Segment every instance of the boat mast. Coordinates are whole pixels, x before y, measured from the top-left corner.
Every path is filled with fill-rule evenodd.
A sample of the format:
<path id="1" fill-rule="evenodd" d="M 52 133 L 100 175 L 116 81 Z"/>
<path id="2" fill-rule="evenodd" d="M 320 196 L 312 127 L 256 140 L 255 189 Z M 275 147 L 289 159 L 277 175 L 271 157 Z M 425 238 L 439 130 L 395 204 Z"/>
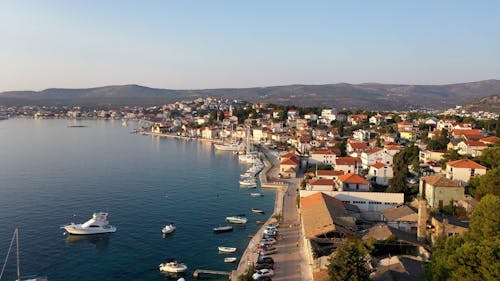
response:
<path id="1" fill-rule="evenodd" d="M 9 256 L 12 249 L 13 244 L 16 239 L 17 250 L 19 248 L 17 240 L 18 242 L 17 236 L 18 238 L 17 232 L 18 234 L 18 228 L 16 228 L 13 234 L 10 244 L 9 249 L 6 256 L 2 269 L 0 273 L 0 281 L 3 275 L 8 259 Z M 18 257 L 17 262 L 17 268 L 18 280 L 20 280 L 19 260 L 19 258 Z M 19 251 L 18 252 L 19 254 Z"/>
<path id="2" fill-rule="evenodd" d="M 15 229 L 16 243 L 16 248 L 17 266 L 17 277 L 18 275 L 17 281 L 21 281 L 20 274 L 20 268 L 19 251 L 19 239 L 18 228 Z"/>

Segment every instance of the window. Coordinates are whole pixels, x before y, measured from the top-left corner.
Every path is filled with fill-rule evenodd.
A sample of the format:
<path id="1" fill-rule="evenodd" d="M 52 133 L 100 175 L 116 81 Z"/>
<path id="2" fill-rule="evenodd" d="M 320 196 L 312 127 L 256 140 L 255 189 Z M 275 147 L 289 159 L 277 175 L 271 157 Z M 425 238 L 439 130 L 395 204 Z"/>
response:
<path id="1" fill-rule="evenodd" d="M 475 176 L 475 169 L 471 169 L 471 171 L 470 176 L 473 177 Z"/>

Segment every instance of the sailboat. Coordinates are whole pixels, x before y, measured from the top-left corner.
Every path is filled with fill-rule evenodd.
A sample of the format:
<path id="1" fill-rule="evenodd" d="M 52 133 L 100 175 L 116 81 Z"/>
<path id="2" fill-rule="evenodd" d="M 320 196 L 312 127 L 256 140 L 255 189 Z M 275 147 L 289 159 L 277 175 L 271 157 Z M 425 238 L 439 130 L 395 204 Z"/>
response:
<path id="1" fill-rule="evenodd" d="M 19 232 L 18 228 L 16 228 L 10 243 L 9 249 L 6 256 L 2 269 L 0 273 L 0 280 L 1 280 L 4 273 L 7 262 L 15 240 L 16 243 L 17 271 L 17 277 L 16 281 L 48 281 L 47 277 L 30 277 L 27 279 L 21 279 L 20 267 L 19 248 Z"/>

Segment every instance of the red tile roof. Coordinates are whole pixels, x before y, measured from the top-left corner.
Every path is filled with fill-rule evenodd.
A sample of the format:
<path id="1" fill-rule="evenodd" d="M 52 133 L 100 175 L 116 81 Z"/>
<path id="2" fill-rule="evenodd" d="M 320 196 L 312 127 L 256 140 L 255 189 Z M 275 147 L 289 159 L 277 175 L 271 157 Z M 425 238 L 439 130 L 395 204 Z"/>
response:
<path id="1" fill-rule="evenodd" d="M 491 137 L 486 137 L 479 140 L 485 143 L 491 143 L 500 142 L 500 138 L 495 136 L 489 136 Z"/>
<path id="2" fill-rule="evenodd" d="M 296 159 L 291 158 L 287 158 L 283 160 L 279 163 L 282 165 L 298 165 L 298 161 L 294 160 Z"/>
<path id="3" fill-rule="evenodd" d="M 378 152 L 384 150 L 381 148 L 376 147 L 374 148 L 373 148 L 364 152 L 364 153 L 369 154 L 377 153 Z"/>
<path id="4" fill-rule="evenodd" d="M 343 175 L 344 173 L 344 171 L 330 170 L 317 170 L 316 173 L 319 176 L 336 176 Z"/>
<path id="5" fill-rule="evenodd" d="M 467 159 L 458 159 L 460 160 L 451 161 L 446 164 L 448 165 L 457 168 L 462 168 L 481 169 L 485 169 L 487 168 L 471 160 Z"/>
<path id="6" fill-rule="evenodd" d="M 334 183 L 333 179 L 319 179 L 315 178 L 308 180 L 308 182 L 311 185 L 322 185 L 333 186 L 334 184 Z"/>
<path id="7" fill-rule="evenodd" d="M 361 159 L 357 157 L 340 157 L 336 158 L 336 165 L 355 165 L 356 162 L 361 163 Z"/>
<path id="8" fill-rule="evenodd" d="M 480 147 L 485 147 L 488 145 L 484 143 L 479 141 L 466 141 L 465 144 L 469 146 Z"/>
<path id="9" fill-rule="evenodd" d="M 445 177 L 445 176 L 441 174 L 437 174 L 435 175 L 424 177 L 422 177 L 421 180 L 424 181 L 429 184 L 434 186 L 435 187 L 461 187 L 461 186 L 460 182 L 454 181 Z"/>
<path id="10" fill-rule="evenodd" d="M 371 166 L 375 168 L 377 169 L 381 169 L 380 168 L 384 167 L 384 164 L 380 162 L 377 162 Z"/>
<path id="11" fill-rule="evenodd" d="M 339 177 L 339 181 L 350 184 L 369 184 L 369 181 L 362 177 L 356 174 L 350 173 L 340 176 Z"/>
<path id="12" fill-rule="evenodd" d="M 350 146 L 354 149 L 360 149 L 367 148 L 368 146 L 368 144 L 363 142 L 356 142 L 354 143 L 350 143 Z"/>

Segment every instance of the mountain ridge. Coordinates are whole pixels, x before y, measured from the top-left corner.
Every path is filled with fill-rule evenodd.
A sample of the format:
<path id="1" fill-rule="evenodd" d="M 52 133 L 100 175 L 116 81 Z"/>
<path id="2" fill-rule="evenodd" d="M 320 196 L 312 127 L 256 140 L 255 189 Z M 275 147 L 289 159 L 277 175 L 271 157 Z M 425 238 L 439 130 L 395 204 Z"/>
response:
<path id="1" fill-rule="evenodd" d="M 154 105 L 201 97 L 212 96 L 231 99 L 244 100 L 255 103 L 274 103 L 287 105 L 316 106 L 343 108 L 357 108 L 375 110 L 404 110 L 424 108 L 433 109 L 442 109 L 452 107 L 500 92 L 500 80 L 491 79 L 479 81 L 453 84 L 429 85 L 387 84 L 373 82 L 357 84 L 341 83 L 312 85 L 302 84 L 283 85 L 264 87 L 234 88 L 202 89 L 166 89 L 154 88 L 135 84 L 119 85 L 110 85 L 98 87 L 69 89 L 65 88 L 50 88 L 40 91 L 8 91 L 0 93 L 0 104 L 7 105 L 80 105 L 97 106 Z"/>

